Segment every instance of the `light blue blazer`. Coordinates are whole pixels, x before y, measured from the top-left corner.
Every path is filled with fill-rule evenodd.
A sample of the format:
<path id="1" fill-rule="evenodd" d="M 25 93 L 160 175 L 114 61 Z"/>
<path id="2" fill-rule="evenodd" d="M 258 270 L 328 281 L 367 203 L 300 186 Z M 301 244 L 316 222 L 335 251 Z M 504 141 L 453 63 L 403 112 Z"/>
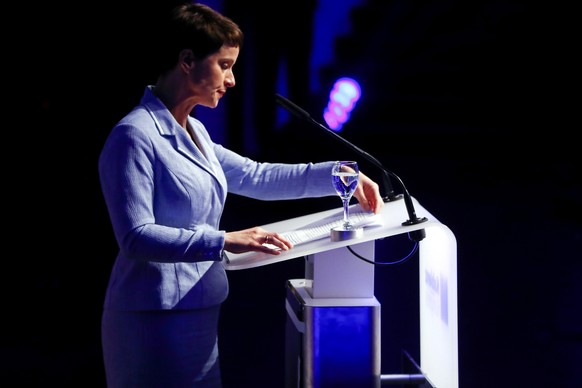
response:
<path id="1" fill-rule="evenodd" d="M 106 140 L 99 158 L 99 173 L 102 190 L 119 250 L 111 272 L 104 304 L 105 309 L 124 311 L 201 308 L 222 303 L 228 294 L 228 284 L 225 271 L 221 264 L 225 233 L 218 228 L 228 192 L 262 200 L 277 200 L 336 195 L 331 182 L 332 162 L 297 164 L 258 163 L 214 143 L 202 123 L 191 116 L 188 122 L 197 136 L 201 149 L 196 146 L 184 129 L 180 127 L 163 103 L 152 92 L 152 87 L 148 85 L 139 104 L 113 128 Z"/>

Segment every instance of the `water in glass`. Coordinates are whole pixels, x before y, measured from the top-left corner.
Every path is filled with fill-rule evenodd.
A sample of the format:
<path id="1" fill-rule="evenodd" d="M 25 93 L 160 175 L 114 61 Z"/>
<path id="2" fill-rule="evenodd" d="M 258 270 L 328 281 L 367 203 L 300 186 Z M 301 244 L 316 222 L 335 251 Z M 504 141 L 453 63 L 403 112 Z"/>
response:
<path id="1" fill-rule="evenodd" d="M 342 200 L 344 212 L 343 227 L 347 229 L 351 228 L 352 226 L 349 220 L 349 203 L 358 183 L 359 170 L 357 162 L 353 161 L 339 161 L 334 164 L 332 172 L 332 181 L 336 191 Z"/>

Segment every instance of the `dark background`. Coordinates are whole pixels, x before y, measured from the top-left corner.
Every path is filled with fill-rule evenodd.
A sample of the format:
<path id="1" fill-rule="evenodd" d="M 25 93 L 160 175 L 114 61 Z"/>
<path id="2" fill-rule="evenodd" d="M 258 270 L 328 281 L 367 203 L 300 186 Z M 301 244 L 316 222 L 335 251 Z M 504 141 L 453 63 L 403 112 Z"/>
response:
<path id="1" fill-rule="evenodd" d="M 341 135 L 378 158 L 382 164 L 402 178 L 409 192 L 456 236 L 458 252 L 459 375 L 461 387 L 582 387 L 577 370 L 582 360 L 581 211 L 581 176 L 574 101 L 576 94 L 574 11 L 558 3 L 533 4 L 525 1 L 355 1 L 349 12 L 349 30 L 333 39 L 333 60 L 317 68 L 308 65 L 316 35 L 337 28 L 337 14 L 323 18 L 316 12 L 325 1 L 267 2 L 215 1 L 248 35 L 235 69 L 238 85 L 225 96 L 219 109 L 196 111 L 214 136 L 230 148 L 261 161 L 301 162 L 357 157 L 321 131 L 283 115 L 273 99 L 276 92 L 287 96 L 319 119 L 334 80 L 341 75 L 359 79 L 364 93 Z M 0 345 L 0 380 L 28 386 L 104 386 L 99 329 L 103 296 L 116 249 L 97 177 L 97 157 L 110 128 L 138 102 L 146 84 L 155 82 L 150 72 L 155 53 L 150 44 L 158 11 L 173 2 L 126 2 L 59 4 L 38 3 L 7 10 L 5 18 L 18 21 L 14 34 L 26 40 L 7 39 L 5 77 L 9 87 L 5 149 L 16 154 L 17 169 L 7 166 L 4 190 L 11 213 L 5 258 L 4 327 Z M 302 258 L 265 267 L 229 273 L 231 292 L 223 307 L 220 331 L 221 356 L 225 387 L 281 387 L 284 383 L 285 280 L 304 277 Z M 402 266 L 377 268 L 376 294 L 382 305 L 382 373 L 397 373 L 402 349 L 417 356 L 417 261 L 412 260 Z M 340 206 L 337 197 L 284 202 L 261 202 L 230 195 L 222 224 L 229 230 L 263 224 Z M 382 258 L 398 257 L 409 247 L 404 239 L 391 239 L 376 248 Z M 362 170 L 378 179 L 379 172 L 362 159 Z M 318 80 L 319 88 L 310 87 L 312 76 Z M 288 71 L 279 77 L 282 62 Z"/>

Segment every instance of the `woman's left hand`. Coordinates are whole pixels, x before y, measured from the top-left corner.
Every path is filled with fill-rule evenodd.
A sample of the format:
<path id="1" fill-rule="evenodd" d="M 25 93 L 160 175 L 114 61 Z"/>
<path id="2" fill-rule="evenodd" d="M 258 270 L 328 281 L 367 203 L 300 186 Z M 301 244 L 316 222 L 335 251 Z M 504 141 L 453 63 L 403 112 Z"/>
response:
<path id="1" fill-rule="evenodd" d="M 358 185 L 353 195 L 358 201 L 360 205 L 363 209 L 367 211 L 371 211 L 376 214 L 377 214 L 383 209 L 384 203 L 379 191 L 379 185 L 364 174 L 360 170 Z"/>

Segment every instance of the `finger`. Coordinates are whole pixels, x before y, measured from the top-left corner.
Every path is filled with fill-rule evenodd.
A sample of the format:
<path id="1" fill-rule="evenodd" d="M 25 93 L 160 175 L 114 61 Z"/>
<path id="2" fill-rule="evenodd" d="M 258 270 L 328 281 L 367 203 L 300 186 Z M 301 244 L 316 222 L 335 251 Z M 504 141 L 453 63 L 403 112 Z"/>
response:
<path id="1" fill-rule="evenodd" d="M 292 248 L 292 244 L 286 239 L 282 236 L 277 233 L 273 233 L 269 234 L 266 234 L 263 238 L 264 241 L 262 245 L 272 249 L 288 250 Z"/>
<path id="2" fill-rule="evenodd" d="M 273 236 L 278 242 L 282 244 L 281 248 L 286 250 L 289 249 L 293 248 L 293 244 L 287 239 L 281 235 L 277 233 L 274 233 Z"/>
<path id="3" fill-rule="evenodd" d="M 364 191 L 363 190 L 359 192 L 357 192 L 357 196 L 356 197 L 356 192 L 354 195 L 358 201 L 358 202 L 363 209 L 367 211 L 371 210 L 372 206 L 371 202 L 368 200 L 366 196 Z"/>

